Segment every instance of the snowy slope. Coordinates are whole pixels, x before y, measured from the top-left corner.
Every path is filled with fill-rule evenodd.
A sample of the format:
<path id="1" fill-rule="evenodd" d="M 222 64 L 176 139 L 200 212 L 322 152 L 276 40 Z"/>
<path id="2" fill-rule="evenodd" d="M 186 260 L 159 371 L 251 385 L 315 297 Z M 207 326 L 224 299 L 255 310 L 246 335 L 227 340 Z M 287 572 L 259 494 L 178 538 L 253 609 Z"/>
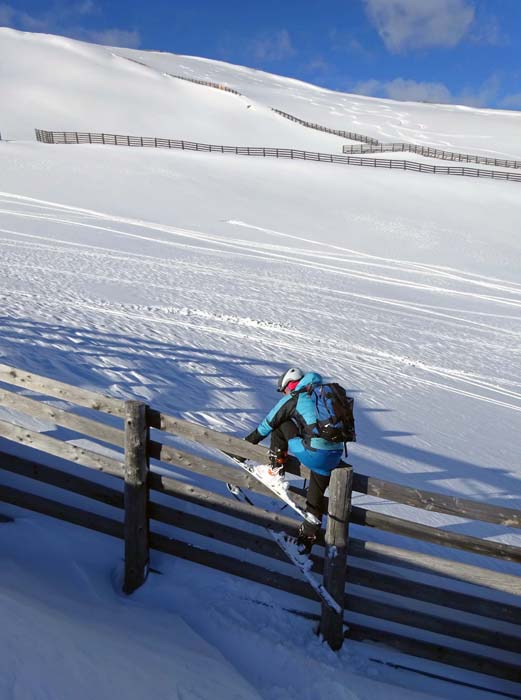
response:
<path id="1" fill-rule="evenodd" d="M 461 151 L 472 148 L 472 152 L 498 158 L 521 158 L 521 112 L 479 109 L 455 105 L 433 105 L 389 100 L 339 93 L 295 80 L 274 75 L 253 69 L 202 58 L 115 48 L 116 54 L 139 60 L 156 69 L 178 75 L 225 84 L 254 99 L 309 121 L 325 125 L 331 128 L 366 134 L 383 142 L 408 142 Z"/>
<path id="2" fill-rule="evenodd" d="M 177 80 L 160 71 L 144 66 L 120 56 L 109 49 L 55 36 L 29 34 L 0 28 L 0 80 L 3 104 L 13 106 L 2 114 L 2 138 L 15 139 L 34 139 L 34 128 L 73 131 L 88 131 L 155 136 L 205 142 L 301 148 L 309 147 L 313 150 L 340 151 L 342 142 L 336 137 L 294 129 L 289 122 L 273 113 L 267 105 L 252 103 L 251 99 L 216 90 L 209 90 L 182 80 Z M 35 66 L 46 66 L 45 71 L 35 70 Z"/>
<path id="3" fill-rule="evenodd" d="M 251 430 L 275 400 L 274 378 L 288 363 L 316 369 L 342 382 L 356 397 L 359 441 L 350 454 L 357 470 L 401 483 L 521 508 L 519 339 L 521 335 L 521 252 L 516 226 L 521 217 L 521 186 L 517 183 L 430 176 L 321 164 L 101 146 L 52 146 L 33 142 L 32 128 L 118 132 L 234 144 L 283 146 L 339 152 L 344 141 L 278 118 L 269 108 L 274 106 L 326 125 L 383 137 L 519 159 L 520 113 L 392 102 L 335 93 L 280 77 L 202 59 L 98 47 L 62 38 L 0 30 L 0 92 L 9 108 L 1 114 L 0 171 L 0 361 L 116 396 L 142 397 L 157 407 L 240 436 Z M 25 513 L 11 573 L 1 579 L 0 592 L 12 623 L 35 594 L 29 581 L 39 572 L 22 556 L 29 537 L 24 528 L 43 528 L 57 544 L 69 529 Z M 107 590 L 107 569 L 121 549 L 84 533 L 66 535 L 76 542 L 92 542 L 92 553 L 77 562 L 82 575 L 99 565 L 99 579 L 88 583 L 103 599 L 103 610 L 113 618 L 114 649 L 126 633 L 119 606 L 129 605 Z M 510 531 L 358 497 L 356 502 L 459 532 L 521 544 L 521 536 Z M 255 588 L 185 564 L 165 563 L 168 571 L 182 569 L 181 579 L 164 575 L 157 601 L 170 605 L 164 590 L 175 582 L 182 600 L 191 575 L 204 578 L 199 597 L 207 608 L 218 604 L 209 591 L 215 581 L 232 595 L 236 587 L 256 598 Z M 272 693 L 268 672 L 238 697 L 322 699 L 302 685 Z M 218 651 L 228 650 L 237 627 L 219 637 L 205 626 L 193 648 L 218 665 Z M 244 649 L 252 649 L 268 638 L 279 649 L 293 627 L 283 614 L 279 636 L 270 637 L 268 619 L 256 633 L 243 635 Z M 307 625 L 286 656 L 299 668 L 307 651 L 322 654 Z M 163 71 L 229 83 L 245 98 L 164 76 Z M 347 698 L 348 680 L 328 656 L 335 680 L 322 697 Z M 171 645 L 170 633 L 159 631 L 161 610 L 146 633 Z M 1 544 L 7 552 L 14 525 L 0 526 Z M 13 600 L 15 582 L 25 576 L 23 603 Z M 156 583 L 137 597 L 147 613 Z M 354 697 L 375 697 L 376 689 L 357 685 Z M 226 664 L 221 666 L 222 696 L 228 698 Z M 497 560 L 496 569 L 519 574 L 519 568 Z M 23 653 L 25 638 L 19 635 L 11 661 Z M 248 605 L 237 625 L 257 618 Z M 446 555 L 469 562 L 477 559 L 456 551 Z M 186 684 L 192 683 L 191 658 L 186 657 Z M 184 637 L 182 623 L 174 615 L 170 625 Z M 69 552 L 57 554 L 56 568 L 66 563 Z M 38 619 L 49 625 L 48 613 L 38 608 Z M 192 615 L 187 624 L 196 629 L 200 619 Z M 4 697 L 17 697 L 8 683 Z M 199 697 L 180 689 L 179 698 Z M 148 69 L 124 56 L 148 63 Z M 79 620 L 74 602 L 71 619 Z"/>

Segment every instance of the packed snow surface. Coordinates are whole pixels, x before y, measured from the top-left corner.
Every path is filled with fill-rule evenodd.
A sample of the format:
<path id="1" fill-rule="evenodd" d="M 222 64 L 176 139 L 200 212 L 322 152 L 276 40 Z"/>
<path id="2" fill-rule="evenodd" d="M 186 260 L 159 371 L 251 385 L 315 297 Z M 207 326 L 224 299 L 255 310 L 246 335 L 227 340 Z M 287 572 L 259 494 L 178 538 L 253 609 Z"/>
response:
<path id="1" fill-rule="evenodd" d="M 33 129 L 123 133 L 236 145 L 279 146 L 338 153 L 347 141 L 285 120 L 270 109 L 276 107 L 306 120 L 391 141 L 404 141 L 493 157 L 521 159 L 521 113 L 388 101 L 337 93 L 286 78 L 200 58 L 94 46 L 63 38 L 0 29 L 0 92 L 4 104 L 0 125 L 0 362 L 121 398 L 137 397 L 162 410 L 241 437 L 251 430 L 276 400 L 275 377 L 290 364 L 317 371 L 342 383 L 355 398 L 358 441 L 349 454 L 356 470 L 391 481 L 521 509 L 520 268 L 521 183 L 423 175 L 316 163 L 107 146 L 53 146 L 34 142 Z M 0 699 L 109 698 L 122 689 L 129 698 L 312 700 L 407 697 L 486 697 L 480 692 L 398 674 L 384 680 L 407 685 L 408 691 L 372 680 L 371 673 L 385 673 L 365 660 L 363 645 L 347 644 L 337 658 L 310 633 L 310 623 L 281 612 L 282 599 L 267 589 L 166 557 L 156 557 L 161 572 L 129 600 L 116 593 L 120 543 L 2 505 L 17 522 L 0 525 L 2 632 Z M 521 545 L 515 530 L 410 509 L 359 495 L 356 503 L 454 531 Z M 174 78 L 174 74 L 223 83 L 241 92 L 240 96 Z M 519 575 L 519 567 L 498 560 L 488 565 Z M 469 562 L 473 558 L 453 549 L 447 556 Z M 0 419 L 16 417 L 0 407 Z"/>

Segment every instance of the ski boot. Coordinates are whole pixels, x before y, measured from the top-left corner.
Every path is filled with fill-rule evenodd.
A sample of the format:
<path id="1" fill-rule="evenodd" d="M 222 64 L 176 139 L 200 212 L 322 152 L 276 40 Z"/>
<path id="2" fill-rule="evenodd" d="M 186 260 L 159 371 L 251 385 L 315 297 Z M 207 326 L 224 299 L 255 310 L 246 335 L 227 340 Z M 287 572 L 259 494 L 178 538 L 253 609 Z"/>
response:
<path id="1" fill-rule="evenodd" d="M 317 539 L 319 527 L 312 525 L 306 521 L 299 526 L 296 541 L 297 548 L 300 554 L 309 555 L 313 546 Z"/>
<path id="2" fill-rule="evenodd" d="M 279 450 L 275 453 L 270 451 L 269 456 L 269 464 L 267 470 L 268 477 L 276 484 L 287 488 L 287 483 L 285 480 L 285 466 L 288 459 L 288 455 L 287 451 L 281 451 Z"/>

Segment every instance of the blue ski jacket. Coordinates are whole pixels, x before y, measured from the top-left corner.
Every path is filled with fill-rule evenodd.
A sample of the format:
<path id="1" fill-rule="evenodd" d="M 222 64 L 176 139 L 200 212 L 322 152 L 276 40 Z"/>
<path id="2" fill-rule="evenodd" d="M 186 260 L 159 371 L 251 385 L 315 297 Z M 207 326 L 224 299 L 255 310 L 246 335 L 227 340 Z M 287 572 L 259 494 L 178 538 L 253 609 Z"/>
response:
<path id="1" fill-rule="evenodd" d="M 322 475 L 327 475 L 339 464 L 343 451 L 343 446 L 326 440 L 320 437 L 310 437 L 312 428 L 316 422 L 316 410 L 312 399 L 307 390 L 309 386 L 320 386 L 323 382 L 321 375 L 315 372 L 307 372 L 291 393 L 284 396 L 269 412 L 257 428 L 258 435 L 263 438 L 267 436 L 284 422 L 289 420 L 295 423 L 299 430 L 300 436 L 289 440 L 289 450 L 303 464 L 310 469 Z"/>

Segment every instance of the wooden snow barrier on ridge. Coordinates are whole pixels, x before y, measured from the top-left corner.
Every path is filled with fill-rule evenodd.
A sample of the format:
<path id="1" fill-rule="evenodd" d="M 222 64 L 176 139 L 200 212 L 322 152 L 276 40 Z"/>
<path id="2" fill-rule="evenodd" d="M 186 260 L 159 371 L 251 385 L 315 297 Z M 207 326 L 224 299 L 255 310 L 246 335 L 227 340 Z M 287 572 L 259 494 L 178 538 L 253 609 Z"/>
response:
<path id="1" fill-rule="evenodd" d="M 436 166 L 413 161 L 371 158 L 365 158 L 349 155 L 340 155 L 300 150 L 263 147 L 243 147 L 219 145 L 152 137 L 83 132 L 58 132 L 35 129 L 37 141 L 49 144 L 97 144 L 117 146 L 162 148 L 202 152 L 229 153 L 239 155 L 281 158 L 368 167 L 403 170 L 425 173 L 516 181 L 521 182 L 521 173 L 516 173 L 461 167 Z"/>
<path id="2" fill-rule="evenodd" d="M 483 156 L 472 155 L 438 149 L 432 147 L 406 143 L 377 143 L 357 146 L 344 145 L 342 151 L 344 154 L 361 154 L 381 152 L 412 152 L 427 157 L 460 162 L 469 162 L 517 169 L 521 169 L 521 161 L 500 159 Z"/>
<path id="3" fill-rule="evenodd" d="M 491 157 L 457 153 L 420 145 L 404 143 L 382 143 L 376 138 L 354 132 L 331 128 L 320 124 L 307 121 L 277 108 L 271 107 L 271 111 L 289 120 L 309 128 L 341 137 L 349 140 L 362 142 L 362 146 L 343 146 L 343 153 L 352 153 L 394 152 L 407 151 L 417 153 L 423 156 L 447 160 L 485 164 L 501 167 L 516 168 L 521 168 L 521 161 L 490 158 Z M 240 96 L 244 96 L 240 92 L 222 83 L 217 83 L 169 73 L 164 73 L 170 77 L 213 88 L 228 92 Z M 150 68 L 148 64 L 125 57 L 125 58 Z"/>
<path id="4" fill-rule="evenodd" d="M 0 364 L 0 406 L 54 424 L 45 434 L 22 427 L 14 421 L 0 420 L 0 438 L 27 448 L 22 457 L 0 452 L 0 501 L 123 539 L 125 556 L 124 592 L 130 594 L 145 582 L 149 571 L 150 549 L 156 550 L 271 587 L 311 601 L 319 601 L 314 590 L 287 561 L 277 544 L 263 532 L 241 526 L 242 522 L 296 535 L 298 519 L 237 501 L 221 486 L 224 481 L 273 500 L 275 495 L 242 469 L 174 447 L 160 436 L 166 432 L 198 447 L 215 448 L 221 452 L 265 463 L 268 451 L 245 441 L 163 413 L 139 401 L 116 399 Z M 324 576 L 324 585 L 343 610 L 343 615 L 294 609 L 290 611 L 318 622 L 321 634 L 334 650 L 341 648 L 344 638 L 381 644 L 403 652 L 507 681 L 521 684 L 521 577 L 494 571 L 492 559 L 521 563 L 521 547 L 440 529 L 351 505 L 352 491 L 421 509 L 521 529 L 521 511 L 413 488 L 358 473 L 345 463 L 332 474 L 325 532 L 321 530 L 318 545 L 325 548 L 324 557 L 316 553 L 311 556 L 314 574 Z M 481 555 L 480 566 L 460 563 L 441 553 L 425 554 L 414 550 L 415 540 Z M 393 533 L 393 545 L 355 537 L 349 524 Z M 63 490 L 102 505 L 95 508 L 67 504 Z M 290 485 L 291 495 L 302 505 L 305 491 Z M 92 450 L 72 443 L 81 436 L 92 439 Z M 57 459 L 57 466 L 42 465 L 41 453 Z M 205 489 L 193 483 L 190 476 L 204 477 Z M 198 544 L 187 543 L 177 531 L 187 532 Z M 296 476 L 307 478 L 309 470 L 298 466 Z M 104 478 L 89 478 L 88 470 L 108 475 Z M 263 555 L 254 562 L 240 551 Z M 45 497 L 40 495 L 33 482 L 44 484 Z M 120 457 L 106 456 L 109 445 Z M 47 402 L 58 398 L 63 409 Z M 188 513 L 185 503 L 199 507 Z M 165 476 L 165 465 L 176 470 Z M 123 518 L 114 516 L 123 509 Z"/>

